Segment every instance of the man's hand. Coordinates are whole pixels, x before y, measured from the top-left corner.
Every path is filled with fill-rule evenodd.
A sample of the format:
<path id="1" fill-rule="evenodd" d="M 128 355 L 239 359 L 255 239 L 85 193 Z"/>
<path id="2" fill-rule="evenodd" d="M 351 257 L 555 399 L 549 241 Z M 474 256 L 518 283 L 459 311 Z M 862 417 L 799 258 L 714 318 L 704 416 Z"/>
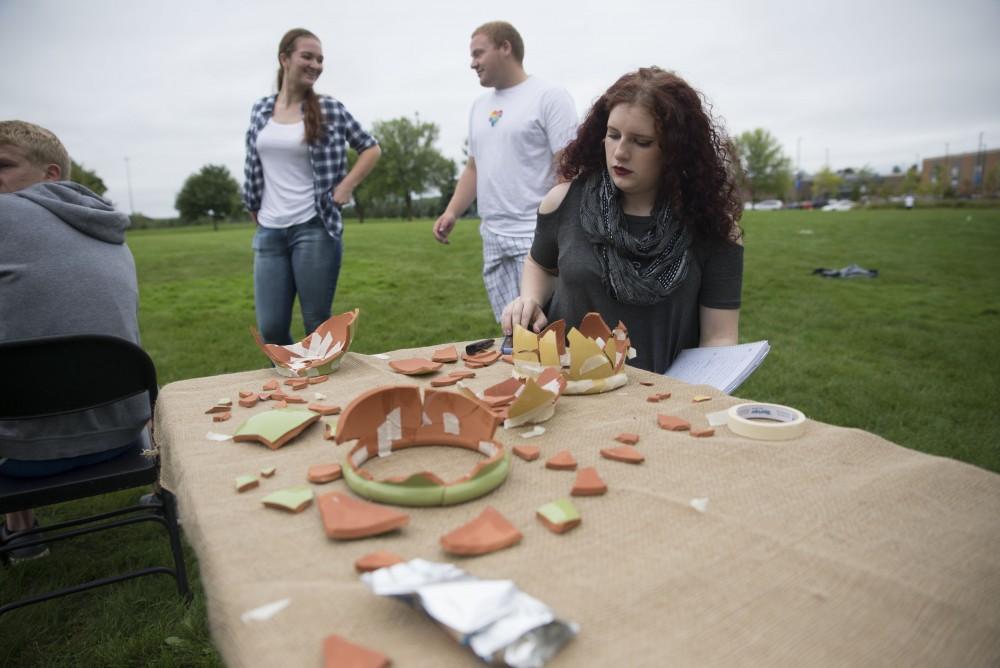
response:
<path id="1" fill-rule="evenodd" d="M 433 233 L 437 241 L 444 244 L 450 243 L 448 237 L 455 225 L 456 221 L 456 216 L 446 212 L 438 218 L 433 227 Z"/>
<path id="2" fill-rule="evenodd" d="M 508 304 L 504 309 L 501 316 L 501 326 L 505 335 L 512 334 L 514 325 L 519 325 L 536 333 L 540 332 L 548 323 L 547 318 L 537 302 L 529 298 L 518 297 Z"/>

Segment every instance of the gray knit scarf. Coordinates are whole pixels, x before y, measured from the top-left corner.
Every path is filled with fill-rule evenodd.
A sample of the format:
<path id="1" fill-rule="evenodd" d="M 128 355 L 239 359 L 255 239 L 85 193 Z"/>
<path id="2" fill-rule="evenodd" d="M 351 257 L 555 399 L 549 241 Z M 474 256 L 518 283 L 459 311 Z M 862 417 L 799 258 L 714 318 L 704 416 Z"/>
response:
<path id="1" fill-rule="evenodd" d="M 621 204 L 621 193 L 603 168 L 600 173 L 592 175 L 584 182 L 580 208 L 581 225 L 594 249 L 602 268 L 602 282 L 608 294 L 621 303 L 633 305 L 651 305 L 662 301 L 685 280 L 688 270 L 688 251 L 691 241 L 687 228 L 674 218 L 667 203 L 658 203 L 652 213 L 653 222 L 649 230 L 639 239 L 628 230 Z"/>

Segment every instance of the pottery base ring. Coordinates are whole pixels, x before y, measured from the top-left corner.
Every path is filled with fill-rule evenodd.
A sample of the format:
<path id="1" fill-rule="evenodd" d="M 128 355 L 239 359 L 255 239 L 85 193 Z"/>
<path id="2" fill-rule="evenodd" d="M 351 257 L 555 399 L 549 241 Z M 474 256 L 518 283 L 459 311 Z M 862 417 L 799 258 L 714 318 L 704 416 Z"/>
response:
<path id="1" fill-rule="evenodd" d="M 487 456 L 486 460 L 477 464 L 469 473 L 455 481 L 448 483 L 429 471 L 424 471 L 404 476 L 397 476 L 377 481 L 366 471 L 360 468 L 370 457 L 368 449 L 361 445 L 355 446 L 348 455 L 343 471 L 343 477 L 349 488 L 359 496 L 383 503 L 404 506 L 432 506 L 457 504 L 483 496 L 500 486 L 506 479 L 510 471 L 510 456 L 497 441 L 481 441 L 477 445 L 459 439 L 438 438 L 420 439 L 406 443 L 398 442 L 394 444 L 392 450 L 425 445 L 460 447 L 479 452 Z"/>

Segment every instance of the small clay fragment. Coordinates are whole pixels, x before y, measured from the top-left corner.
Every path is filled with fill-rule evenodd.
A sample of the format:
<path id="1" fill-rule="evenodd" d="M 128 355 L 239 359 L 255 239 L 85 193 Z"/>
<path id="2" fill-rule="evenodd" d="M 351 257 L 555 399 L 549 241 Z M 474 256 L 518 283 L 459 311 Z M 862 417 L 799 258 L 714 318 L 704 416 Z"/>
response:
<path id="1" fill-rule="evenodd" d="M 355 570 L 360 573 L 364 572 L 368 572 L 395 565 L 404 561 L 403 558 L 391 552 L 385 551 L 377 551 L 364 555 L 354 562 Z"/>
<path id="2" fill-rule="evenodd" d="M 261 499 L 262 504 L 268 507 L 283 510 L 287 512 L 296 513 L 300 512 L 310 505 L 313 500 L 313 493 L 311 488 L 307 486 L 298 486 L 282 490 L 276 491 Z"/>
<path id="3" fill-rule="evenodd" d="M 652 403 L 656 403 L 660 401 L 659 395 L 658 394 L 654 394 L 647 397 L 646 401 Z"/>
<path id="4" fill-rule="evenodd" d="M 310 466 L 307 473 L 307 478 L 310 483 L 319 484 L 323 484 L 334 481 L 340 478 L 342 474 L 342 470 L 340 464 L 319 464 Z"/>
<path id="5" fill-rule="evenodd" d="M 358 644 L 352 643 L 337 635 L 330 635 L 324 639 L 323 650 L 325 668 L 387 668 L 390 664 L 390 659 L 381 653 Z"/>
<path id="6" fill-rule="evenodd" d="M 634 447 L 627 445 L 624 445 L 613 448 L 605 449 L 600 450 L 601 456 L 605 458 L 626 463 L 634 464 L 638 464 L 644 461 L 644 456 Z"/>
<path id="7" fill-rule="evenodd" d="M 288 407 L 288 403 L 284 400 L 279 400 L 281 401 L 278 401 L 272 405 L 272 409 L 281 409 L 286 408 Z"/>
<path id="8" fill-rule="evenodd" d="M 237 492 L 241 493 L 259 486 L 259 479 L 255 476 L 247 475 L 237 477 L 235 483 Z"/>
<path id="9" fill-rule="evenodd" d="M 639 435 L 634 433 L 626 432 L 622 432 L 613 439 L 621 443 L 629 445 L 636 445 L 639 440 Z"/>
<path id="10" fill-rule="evenodd" d="M 313 403 L 308 405 L 308 409 L 318 413 L 323 416 L 336 415 L 341 412 L 341 407 L 338 405 L 334 405 L 318 403 Z"/>
<path id="11" fill-rule="evenodd" d="M 547 460 L 545 466 L 550 469 L 557 470 L 575 470 L 577 467 L 577 462 L 569 450 L 562 450 Z"/>
<path id="12" fill-rule="evenodd" d="M 704 428 L 690 429 L 690 435 L 694 437 L 710 437 L 714 435 L 714 428 L 710 427 Z"/>
<path id="13" fill-rule="evenodd" d="M 431 373 L 438 370 L 443 364 L 422 358 L 411 358 L 407 359 L 389 361 L 389 366 L 392 370 L 405 375 L 421 375 Z"/>
<path id="14" fill-rule="evenodd" d="M 223 422 L 228 420 L 232 417 L 230 412 L 225 412 L 223 413 L 216 413 L 212 414 L 213 422 Z"/>
<path id="15" fill-rule="evenodd" d="M 266 391 L 274 391 L 279 389 L 279 384 L 276 379 L 272 379 L 262 384 L 262 389 Z"/>
<path id="16" fill-rule="evenodd" d="M 494 363 L 500 358 L 501 354 L 499 351 L 491 350 L 488 350 L 472 355 L 465 354 L 464 358 L 468 366 L 471 363 L 478 364 L 484 366 L 488 366 Z"/>
<path id="17" fill-rule="evenodd" d="M 551 531 L 558 534 L 564 533 L 574 528 L 580 524 L 581 520 L 579 513 L 568 499 L 561 500 L 545 504 L 537 510 L 536 515 L 541 522 Z"/>
<path id="18" fill-rule="evenodd" d="M 444 387 L 453 385 L 459 382 L 463 378 L 451 374 L 449 374 L 439 378 L 435 378 L 430 381 L 430 385 L 433 387 Z"/>
<path id="19" fill-rule="evenodd" d="M 308 378 L 308 384 L 312 385 L 321 383 L 327 381 L 330 377 L 327 375 L 321 375 L 319 376 L 313 376 Z"/>
<path id="20" fill-rule="evenodd" d="M 431 358 L 433 362 L 448 363 L 453 363 L 458 361 L 458 352 L 454 345 L 434 350 Z"/>
<path id="21" fill-rule="evenodd" d="M 526 461 L 533 461 L 539 458 L 540 454 L 540 447 L 535 446 L 518 445 L 520 446 L 514 446 L 512 450 L 515 455 Z"/>
<path id="22" fill-rule="evenodd" d="M 329 538 L 340 539 L 356 539 L 381 534 L 401 528 L 409 522 L 409 515 L 383 506 L 356 499 L 347 494 L 336 492 L 331 492 L 318 497 L 318 504 L 325 532 Z"/>
<path id="23" fill-rule="evenodd" d="M 506 363 L 509 364 L 513 365 L 514 362 L 513 357 L 511 354 L 506 354 L 501 356 L 501 360 Z"/>
<path id="24" fill-rule="evenodd" d="M 709 395 L 695 395 L 692 399 L 692 403 L 698 403 L 708 401 L 713 398 Z"/>
<path id="25" fill-rule="evenodd" d="M 277 401 L 281 401 L 285 399 L 285 393 L 280 390 L 276 390 L 271 392 L 271 399 Z"/>
<path id="26" fill-rule="evenodd" d="M 659 414 L 657 417 L 657 421 L 660 428 L 671 431 L 682 431 L 690 429 L 690 423 L 682 418 L 674 416 Z"/>
<path id="27" fill-rule="evenodd" d="M 503 515 L 489 505 L 478 517 L 441 537 L 440 542 L 444 550 L 452 554 L 469 556 L 485 554 L 509 547 L 520 542 L 522 535 Z"/>
<path id="28" fill-rule="evenodd" d="M 271 399 L 273 394 L 272 392 L 266 391 L 268 392 L 264 392 L 258 393 L 258 399 L 261 401 L 267 401 Z"/>
<path id="29" fill-rule="evenodd" d="M 607 485 L 600 476 L 595 467 L 586 467 L 578 471 L 576 480 L 571 491 L 571 496 L 594 496 L 603 495 L 607 490 Z"/>
<path id="30" fill-rule="evenodd" d="M 276 472 L 276 467 L 268 467 L 260 470 L 260 474 L 262 477 L 269 478 L 273 476 Z"/>
<path id="31" fill-rule="evenodd" d="M 473 378 L 477 375 L 474 371 L 463 369 L 456 369 L 447 374 L 450 376 L 455 377 L 461 380 Z"/>
<path id="32" fill-rule="evenodd" d="M 222 399 L 204 413 L 209 414 L 227 412 L 231 411 L 232 405 L 232 401 L 230 400 Z"/>
<path id="33" fill-rule="evenodd" d="M 240 398 L 246 398 L 256 394 L 255 392 L 248 390 L 240 390 L 238 393 Z"/>
<path id="34" fill-rule="evenodd" d="M 285 395 L 284 401 L 288 404 L 298 404 L 307 403 L 306 399 L 300 395 L 291 394 L 293 395 Z"/>
<path id="35" fill-rule="evenodd" d="M 257 393 L 252 393 L 249 396 L 240 398 L 238 402 L 241 407 L 248 408 L 252 408 L 258 403 L 259 397 Z"/>
<path id="36" fill-rule="evenodd" d="M 655 383 L 651 381 L 639 381 L 639 385 L 650 387 L 655 385 Z"/>

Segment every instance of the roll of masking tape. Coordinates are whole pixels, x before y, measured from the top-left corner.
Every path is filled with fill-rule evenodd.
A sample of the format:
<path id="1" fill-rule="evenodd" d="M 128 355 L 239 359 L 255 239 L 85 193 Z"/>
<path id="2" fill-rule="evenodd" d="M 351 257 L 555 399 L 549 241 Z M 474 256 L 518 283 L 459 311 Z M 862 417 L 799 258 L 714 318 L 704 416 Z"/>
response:
<path id="1" fill-rule="evenodd" d="M 757 403 L 747 403 L 733 406 L 728 409 L 726 424 L 732 432 L 738 435 L 754 439 L 774 441 L 795 439 L 805 432 L 806 416 L 796 409 L 782 405 Z"/>

